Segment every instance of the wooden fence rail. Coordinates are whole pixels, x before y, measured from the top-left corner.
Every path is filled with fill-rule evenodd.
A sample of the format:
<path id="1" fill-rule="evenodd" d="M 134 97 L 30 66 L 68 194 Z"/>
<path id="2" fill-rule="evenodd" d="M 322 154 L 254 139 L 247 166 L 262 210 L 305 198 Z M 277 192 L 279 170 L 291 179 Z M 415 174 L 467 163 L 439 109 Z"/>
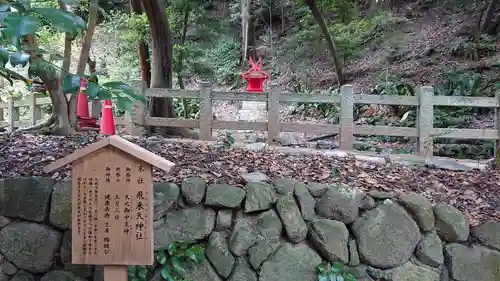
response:
<path id="1" fill-rule="evenodd" d="M 212 130 L 244 130 L 267 131 L 269 143 L 275 143 L 281 132 L 330 133 L 338 133 L 340 141 L 340 148 L 344 150 L 353 150 L 355 135 L 399 136 L 417 138 L 417 146 L 418 154 L 423 157 L 433 156 L 433 139 L 438 138 L 473 139 L 496 140 L 496 148 L 500 147 L 500 92 L 494 98 L 483 97 L 436 96 L 431 86 L 417 87 L 417 96 L 400 96 L 355 94 L 353 86 L 349 85 L 342 86 L 339 95 L 327 94 L 319 94 L 315 95 L 279 92 L 277 86 L 272 85 L 269 92 L 256 93 L 244 92 L 214 92 L 210 84 L 202 82 L 200 90 L 184 90 L 153 88 L 146 89 L 143 94 L 148 97 L 200 99 L 200 110 L 199 119 L 190 119 L 155 117 L 148 117 L 145 105 L 139 102 L 134 102 L 133 110 L 124 117 L 115 118 L 115 125 L 124 126 L 130 135 L 142 135 L 146 126 L 198 128 L 201 140 L 212 140 Z M 473 129 L 433 128 L 434 106 L 458 106 L 495 108 L 496 114 L 496 129 Z M 416 127 L 372 126 L 355 124 L 353 118 L 354 104 L 408 105 L 417 107 L 417 118 Z M 279 116 L 280 103 L 335 103 L 340 105 L 340 113 L 339 124 L 312 124 L 292 122 L 281 122 Z M 259 101 L 267 103 L 268 114 L 267 122 L 232 121 L 214 120 L 212 104 L 213 100 L 238 101 Z M 0 105 L 0 125 L 7 123 L 10 127 L 35 124 L 41 117 L 40 105 L 50 104 L 50 99 L 31 96 L 28 100 L 11 101 Z M 26 121 L 19 121 L 19 108 L 23 106 L 30 106 L 30 119 Z M 7 109 L 9 119 L 6 123 L 3 119 L 3 109 Z"/>

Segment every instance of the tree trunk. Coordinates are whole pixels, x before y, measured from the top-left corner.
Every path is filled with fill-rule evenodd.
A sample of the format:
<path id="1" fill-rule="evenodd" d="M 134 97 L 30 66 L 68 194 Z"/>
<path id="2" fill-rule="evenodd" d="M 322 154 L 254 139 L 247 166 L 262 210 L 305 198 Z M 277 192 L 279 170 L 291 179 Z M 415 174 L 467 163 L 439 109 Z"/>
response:
<path id="1" fill-rule="evenodd" d="M 164 0 L 142 0 L 142 4 L 150 25 L 150 32 L 152 44 L 152 65 L 151 88 L 172 88 L 172 70 L 173 44 L 168 21 L 164 11 Z M 150 106 L 150 114 L 154 117 L 176 117 L 171 98 L 152 98 Z M 169 128 L 164 133 L 180 134 L 186 137 L 196 137 L 197 135 L 184 128 Z"/>
<path id="2" fill-rule="evenodd" d="M 140 41 L 138 44 L 138 53 L 140 60 L 141 76 L 142 80 L 147 83 L 148 88 L 151 84 L 151 68 L 149 52 L 149 47 L 146 41 Z M 140 0 L 130 0 L 130 6 L 132 13 L 139 14 L 143 13 L 142 5 Z"/>
<path id="3" fill-rule="evenodd" d="M 230 5 L 229 0 L 224 0 L 223 8 L 222 11 L 222 15 L 224 19 L 229 17 L 229 13 Z"/>
<path id="4" fill-rule="evenodd" d="M 317 5 L 316 0 L 304 0 L 305 4 L 309 7 L 315 19 L 318 23 L 326 40 L 328 48 L 330 52 L 334 65 L 335 70 L 337 75 L 339 85 L 343 85 L 345 81 L 342 71 L 342 65 L 338 57 L 338 54 L 334 40 L 330 34 L 327 27 L 326 22 L 324 18 Z"/>
<path id="5" fill-rule="evenodd" d="M 498 0 L 490 0 L 486 9 L 485 17 L 480 26 L 480 33 L 487 33 L 491 34 L 493 30 L 493 35 L 496 30 L 494 19 L 495 10 Z"/>
<path id="6" fill-rule="evenodd" d="M 88 21 L 87 26 L 87 30 L 84 37 L 77 67 L 77 75 L 81 76 L 85 74 L 85 70 L 89 56 L 90 50 L 92 43 L 92 39 L 96 29 L 97 21 L 99 16 L 98 12 L 99 4 L 99 0 L 91 0 L 90 3 Z M 69 113 L 70 123 L 73 127 L 76 126 L 77 120 L 77 101 L 78 95 L 72 95 L 70 99 L 69 105 L 70 109 Z M 92 108 L 98 106 L 99 101 L 92 101 Z"/>
<path id="7" fill-rule="evenodd" d="M 241 0 L 241 11 L 242 41 L 242 57 L 241 62 L 244 63 L 247 59 L 248 54 L 246 53 L 248 52 L 249 40 L 248 33 L 249 35 L 249 29 L 251 28 L 250 21 L 251 23 L 250 10 L 250 6 L 251 0 Z"/>

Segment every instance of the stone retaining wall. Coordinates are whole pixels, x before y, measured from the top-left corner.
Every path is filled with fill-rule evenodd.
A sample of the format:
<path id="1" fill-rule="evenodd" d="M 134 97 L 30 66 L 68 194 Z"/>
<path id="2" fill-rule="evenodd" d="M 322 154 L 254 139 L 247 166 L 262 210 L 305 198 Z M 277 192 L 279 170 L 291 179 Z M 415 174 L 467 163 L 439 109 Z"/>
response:
<path id="1" fill-rule="evenodd" d="M 416 194 L 403 194 L 396 196 L 390 193 L 376 192 L 365 194 L 340 186 L 327 186 L 320 184 L 304 184 L 285 179 L 279 179 L 270 184 L 262 182 L 250 182 L 245 188 L 222 184 L 206 185 L 201 178 L 187 178 L 180 186 L 172 183 L 154 183 L 155 206 L 154 213 L 155 224 L 154 241 L 155 248 L 164 248 L 173 241 L 200 241 L 205 245 L 207 260 L 188 274 L 188 278 L 195 281 L 215 281 L 219 280 L 242 281 L 316 281 L 315 267 L 323 260 L 340 261 L 348 265 L 350 270 L 359 276 L 358 280 L 429 281 L 445 280 L 468 281 L 500 281 L 500 223 L 489 223 L 470 229 L 466 217 L 453 207 L 446 205 L 432 206 L 428 200 Z M 102 266 L 71 265 L 71 183 L 46 179 L 25 178 L 0 181 L 0 280 L 26 281 L 39 280 L 45 281 L 102 280 Z M 160 274 L 155 274 L 150 279 L 161 281 Z"/>

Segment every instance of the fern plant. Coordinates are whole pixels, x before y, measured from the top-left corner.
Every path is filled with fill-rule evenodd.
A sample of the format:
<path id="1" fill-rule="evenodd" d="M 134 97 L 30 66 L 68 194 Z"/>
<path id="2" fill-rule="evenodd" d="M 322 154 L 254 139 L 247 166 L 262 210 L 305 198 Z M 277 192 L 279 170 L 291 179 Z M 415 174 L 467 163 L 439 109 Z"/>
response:
<path id="1" fill-rule="evenodd" d="M 194 266 L 199 264 L 204 260 L 205 256 L 203 247 L 196 245 L 191 245 L 184 243 L 172 242 L 165 251 L 163 248 L 156 253 L 156 260 L 160 267 L 160 272 L 163 279 L 167 281 L 189 281 L 185 279 L 187 271 Z M 134 266 L 129 268 L 128 274 L 131 281 L 147 281 L 151 270 L 155 270 L 149 266 Z"/>
<path id="2" fill-rule="evenodd" d="M 317 273 L 318 277 L 318 281 L 357 281 L 356 277 L 351 273 L 346 272 L 342 263 L 335 263 L 331 264 L 327 262 L 321 262 L 316 268 Z"/>

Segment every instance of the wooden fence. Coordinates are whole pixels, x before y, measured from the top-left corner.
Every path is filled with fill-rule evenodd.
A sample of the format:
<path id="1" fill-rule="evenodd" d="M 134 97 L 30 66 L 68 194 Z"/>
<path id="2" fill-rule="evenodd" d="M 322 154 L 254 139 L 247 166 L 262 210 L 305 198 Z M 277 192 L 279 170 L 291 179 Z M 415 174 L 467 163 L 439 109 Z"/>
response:
<path id="1" fill-rule="evenodd" d="M 261 93 L 239 92 L 215 92 L 209 83 L 202 83 L 199 90 L 183 90 L 154 88 L 146 89 L 144 93 L 148 98 L 183 98 L 200 100 L 200 110 L 199 119 L 192 119 L 153 117 L 146 116 L 146 110 L 145 105 L 139 102 L 134 102 L 134 109 L 123 118 L 117 118 L 114 124 L 125 126 L 130 134 L 135 135 L 142 134 L 146 126 L 198 128 L 201 140 L 212 140 L 212 130 L 244 130 L 267 131 L 269 143 L 275 143 L 281 132 L 330 133 L 338 133 L 340 141 L 340 148 L 344 150 L 353 150 L 355 135 L 399 136 L 417 138 L 417 146 L 418 154 L 423 157 L 433 156 L 433 139 L 439 138 L 495 140 L 497 149 L 500 144 L 500 92 L 494 97 L 435 96 L 432 86 L 417 87 L 417 96 L 402 96 L 355 94 L 353 86 L 349 85 L 342 86 L 339 95 L 327 94 L 313 94 L 281 93 L 276 86 L 271 86 L 270 91 Z M 496 114 L 496 129 L 473 129 L 433 128 L 434 106 L 458 106 L 495 108 Z M 357 125 L 353 121 L 354 104 L 404 105 L 417 107 L 417 121 L 416 127 L 404 127 Z M 291 103 L 335 103 L 340 104 L 340 117 L 339 124 L 313 124 L 290 122 L 281 122 L 279 116 L 279 107 L 282 102 Z M 268 122 L 230 121 L 214 120 L 212 104 L 213 100 L 238 101 L 257 101 L 266 102 L 268 110 Z M 6 107 L 10 117 L 7 123 L 11 125 L 24 124 L 18 120 L 18 106 L 29 106 L 31 110 L 29 124 L 35 124 L 40 116 L 38 106 L 50 103 L 50 99 L 33 97 L 28 100 L 9 102 L 5 104 L 0 104 L 0 114 Z M 4 120 L 0 119 L 0 126 Z"/>

